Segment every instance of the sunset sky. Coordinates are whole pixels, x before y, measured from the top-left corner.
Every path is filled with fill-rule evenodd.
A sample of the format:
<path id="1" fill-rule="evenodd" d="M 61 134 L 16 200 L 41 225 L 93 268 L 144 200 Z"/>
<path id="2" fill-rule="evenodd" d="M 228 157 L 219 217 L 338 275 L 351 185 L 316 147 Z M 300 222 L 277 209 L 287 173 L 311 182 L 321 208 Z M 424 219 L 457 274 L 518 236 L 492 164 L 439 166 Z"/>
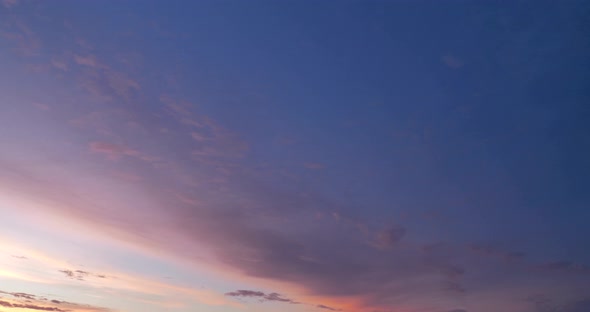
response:
<path id="1" fill-rule="evenodd" d="M 590 312 L 590 1 L 460 1 L 206 0 L 66 1 L 0 0 L 0 311 L 7 312 L 193 312 Z"/>

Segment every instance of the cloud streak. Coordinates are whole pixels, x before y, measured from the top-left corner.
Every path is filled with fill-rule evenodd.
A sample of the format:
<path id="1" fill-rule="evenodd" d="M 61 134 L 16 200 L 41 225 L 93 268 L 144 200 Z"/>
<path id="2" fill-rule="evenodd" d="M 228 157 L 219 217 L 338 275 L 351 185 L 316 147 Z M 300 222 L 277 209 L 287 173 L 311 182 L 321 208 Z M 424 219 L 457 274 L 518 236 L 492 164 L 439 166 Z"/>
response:
<path id="1" fill-rule="evenodd" d="M 14 309 L 16 311 L 44 311 L 67 312 L 113 312 L 113 310 L 106 308 L 80 304 L 57 300 L 31 294 L 0 291 L 0 294 L 10 295 L 13 298 L 0 298 L 0 307 L 7 308 L 9 312 Z"/>
<path id="2" fill-rule="evenodd" d="M 267 302 L 265 301 L 274 302 L 283 302 L 293 304 L 299 304 L 300 302 L 287 298 L 286 298 L 281 295 L 277 293 L 270 293 L 266 294 L 266 293 L 260 291 L 244 290 L 236 290 L 238 291 L 229 292 L 224 295 L 234 297 L 251 298 L 255 298 L 260 299 L 261 302 Z"/>
<path id="3" fill-rule="evenodd" d="M 341 311 L 341 309 L 337 309 L 324 305 L 318 305 L 315 307 L 319 307 L 317 308 L 333 311 Z"/>

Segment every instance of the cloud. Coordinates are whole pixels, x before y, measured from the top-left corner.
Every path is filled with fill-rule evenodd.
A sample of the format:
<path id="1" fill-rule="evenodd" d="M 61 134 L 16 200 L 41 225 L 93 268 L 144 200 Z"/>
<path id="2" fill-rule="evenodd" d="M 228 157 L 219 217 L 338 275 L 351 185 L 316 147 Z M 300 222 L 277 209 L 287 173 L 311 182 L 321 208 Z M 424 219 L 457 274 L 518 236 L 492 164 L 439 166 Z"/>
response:
<path id="1" fill-rule="evenodd" d="M 31 294 L 19 292 L 10 292 L 0 291 L 0 293 L 10 295 L 16 298 L 22 298 L 32 300 L 36 300 L 36 296 Z"/>
<path id="2" fill-rule="evenodd" d="M 15 50 L 25 57 L 38 55 L 41 49 L 42 44 L 40 39 L 30 26 L 21 19 L 17 18 L 16 19 L 8 20 L 9 27 L 5 29 L 0 29 L 0 36 L 15 43 Z"/>
<path id="3" fill-rule="evenodd" d="M 391 248 L 399 242 L 404 237 L 406 233 L 406 229 L 402 227 L 392 227 L 382 231 L 378 233 L 376 238 L 373 244 L 376 248 L 387 249 Z"/>
<path id="4" fill-rule="evenodd" d="M 262 297 L 266 294 L 260 291 L 244 290 L 236 290 L 238 291 L 229 292 L 225 294 L 226 296 L 237 297 Z"/>
<path id="5" fill-rule="evenodd" d="M 66 312 L 70 310 L 64 310 L 57 307 L 42 306 L 31 304 L 12 303 L 7 301 L 1 300 L 0 301 L 0 306 L 8 308 L 22 309 L 33 310 L 47 311 Z"/>
<path id="6" fill-rule="evenodd" d="M 17 292 L 8 292 L 0 290 L 0 294 L 10 295 L 13 298 L 0 298 L 0 307 L 14 309 L 18 311 L 27 310 L 45 311 L 66 312 L 111 312 L 111 310 L 106 308 L 80 304 L 65 301 L 50 299 L 32 294 Z"/>
<path id="7" fill-rule="evenodd" d="M 191 135 L 194 140 L 198 142 L 202 142 L 207 141 L 208 138 L 202 134 L 197 132 L 191 132 Z"/>
<path id="8" fill-rule="evenodd" d="M 208 238 L 206 242 L 215 253 L 222 264 L 229 266 L 248 276 L 275 280 L 300 285 L 314 295 L 339 298 L 348 297 L 361 297 L 366 299 L 368 304 L 394 304 L 396 297 L 402 294 L 415 295 L 417 291 L 427 289 L 438 280 L 446 276 L 431 269 L 432 264 L 416 255 L 403 250 L 391 249 L 387 253 L 367 245 L 363 237 L 358 235 L 357 229 L 345 223 L 335 223 L 330 219 L 317 220 L 310 212 L 310 221 L 296 214 L 292 217 L 303 223 L 308 224 L 307 230 L 289 235 L 280 230 L 280 226 L 290 227 L 289 223 L 279 223 L 275 229 L 272 224 L 267 223 L 265 228 L 251 226 L 249 217 L 239 212 L 220 208 L 211 210 L 193 210 L 177 225 L 180 231 L 186 230 L 191 237 L 201 237 L 206 234 Z M 259 296 L 262 294 L 252 291 L 232 294 L 235 295 Z"/>
<path id="9" fill-rule="evenodd" d="M 75 275 L 73 271 L 69 270 L 60 270 L 59 272 L 63 273 L 68 277 L 72 278 L 76 276 Z"/>
<path id="10" fill-rule="evenodd" d="M 21 298 L 30 299 L 34 299 L 36 298 L 32 295 L 24 293 L 14 293 L 12 294 L 14 297 Z"/>
<path id="11" fill-rule="evenodd" d="M 73 57 L 73 62 L 81 66 L 84 70 L 79 73 L 79 79 L 81 86 L 94 96 L 101 100 L 109 102 L 117 99 L 129 101 L 135 97 L 141 89 L 141 85 L 127 73 L 118 69 L 114 66 L 106 64 L 100 61 L 96 55 L 90 54 L 84 56 L 75 54 Z M 63 70 L 67 70 L 67 64 L 64 68 L 64 62 L 52 62 L 53 66 Z"/>
<path id="12" fill-rule="evenodd" d="M 104 74 L 106 81 L 108 85 L 114 93 L 123 98 L 127 100 L 131 99 L 132 96 L 141 89 L 140 84 L 135 80 L 131 78 L 126 74 L 119 71 L 109 70 Z"/>
<path id="13" fill-rule="evenodd" d="M 89 148 L 91 152 L 105 155 L 108 159 L 113 160 L 117 160 L 124 156 L 132 157 L 148 162 L 153 162 L 157 161 L 157 158 L 146 155 L 136 150 L 126 146 L 107 142 L 99 141 L 94 141 L 89 143 Z"/>
<path id="14" fill-rule="evenodd" d="M 137 151 L 122 145 L 115 144 L 106 142 L 100 142 L 96 141 L 89 143 L 89 147 L 92 152 L 105 154 L 112 159 L 116 159 L 123 155 L 128 156 L 135 156 L 139 154 Z"/>
<path id="15" fill-rule="evenodd" d="M 266 294 L 260 291 L 246 290 L 236 290 L 238 291 L 229 292 L 225 294 L 226 296 L 235 297 L 258 298 L 263 302 L 265 301 L 284 302 L 294 304 L 299 304 L 299 302 L 293 300 L 288 298 L 283 297 L 277 293 L 272 293 Z"/>
<path id="16" fill-rule="evenodd" d="M 121 72 L 109 69 L 102 70 L 94 69 L 88 73 L 87 73 L 79 80 L 82 86 L 87 92 L 104 102 L 110 102 L 117 99 L 120 100 L 130 101 L 136 96 L 141 88 L 140 84 L 126 74 Z"/>
<path id="17" fill-rule="evenodd" d="M 294 301 L 294 300 L 282 297 L 280 294 L 276 293 L 271 293 L 264 296 L 264 300 L 268 301 L 272 301 L 285 302 L 293 304 L 297 304 L 300 302 Z"/>
<path id="18" fill-rule="evenodd" d="M 320 304 L 321 305 L 316 305 L 316 307 L 323 309 L 329 310 L 332 311 L 342 311 L 342 309 L 338 309 L 334 308 L 324 305 Z"/>
<path id="19" fill-rule="evenodd" d="M 17 5 L 19 1 L 17 0 L 2 0 L 2 4 L 7 8 L 9 8 L 13 7 Z"/>
<path id="20" fill-rule="evenodd" d="M 88 272 L 80 270 L 73 271 L 71 270 L 59 270 L 59 272 L 64 273 L 67 277 L 78 280 L 83 281 L 85 277 L 86 277 L 90 274 Z"/>
<path id="21" fill-rule="evenodd" d="M 59 270 L 59 272 L 63 273 L 66 277 L 77 280 L 82 281 L 83 281 L 88 277 L 95 277 L 103 279 L 107 276 L 103 274 L 97 274 L 86 271 L 80 270 L 70 270 L 64 269 L 66 270 Z"/>
<path id="22" fill-rule="evenodd" d="M 74 55 L 74 60 L 77 64 L 90 67 L 97 68 L 102 67 L 97 59 L 95 55 L 79 56 L 81 55 Z"/>
<path id="23" fill-rule="evenodd" d="M 207 116 L 199 114 L 193 111 L 191 103 L 184 101 L 175 99 L 167 95 L 162 95 L 159 100 L 165 105 L 165 109 L 180 125 L 188 128 L 190 137 L 198 144 L 194 146 L 191 154 L 195 158 L 202 161 L 213 158 L 234 159 L 238 159 L 244 156 L 249 149 L 249 145 L 235 133 L 224 127 L 218 122 Z"/>
<path id="24" fill-rule="evenodd" d="M 51 64 L 53 67 L 62 71 L 68 71 L 69 67 L 67 63 L 63 61 L 56 59 L 52 59 L 51 62 Z"/>

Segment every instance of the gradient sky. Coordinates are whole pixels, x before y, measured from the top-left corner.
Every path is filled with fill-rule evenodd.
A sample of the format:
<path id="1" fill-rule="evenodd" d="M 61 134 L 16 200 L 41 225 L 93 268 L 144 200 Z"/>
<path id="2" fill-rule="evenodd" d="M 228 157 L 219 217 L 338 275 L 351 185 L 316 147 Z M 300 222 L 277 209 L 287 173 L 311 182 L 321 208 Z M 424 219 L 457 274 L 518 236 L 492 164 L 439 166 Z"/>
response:
<path id="1" fill-rule="evenodd" d="M 588 1 L 237 1 L 39 1 L 1 0 L 0 15 L 0 312 L 142 312 L 146 311 L 267 312 L 586 312 L 590 311 L 590 9 Z"/>

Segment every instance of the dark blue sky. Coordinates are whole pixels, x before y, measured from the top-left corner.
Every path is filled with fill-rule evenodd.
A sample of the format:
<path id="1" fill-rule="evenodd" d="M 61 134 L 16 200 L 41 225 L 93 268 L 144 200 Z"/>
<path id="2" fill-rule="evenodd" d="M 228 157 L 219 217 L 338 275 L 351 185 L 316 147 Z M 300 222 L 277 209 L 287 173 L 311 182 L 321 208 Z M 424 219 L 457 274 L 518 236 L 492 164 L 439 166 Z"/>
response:
<path id="1" fill-rule="evenodd" d="M 0 108 L 6 112 L 0 119 L 11 131 L 0 134 L 0 139 L 11 143 L 0 151 L 0 172 L 22 198 L 59 197 L 60 207 L 46 210 L 75 217 L 73 223 L 90 222 L 110 240 L 113 226 L 128 236 L 116 238 L 204 267 L 238 272 L 223 287 L 209 280 L 210 290 L 227 296 L 286 302 L 254 293 L 232 291 L 240 288 L 273 290 L 275 282 L 290 286 L 275 291 L 287 296 L 306 298 L 306 306 L 292 305 L 293 311 L 306 311 L 309 305 L 352 311 L 488 312 L 501 310 L 509 312 L 586 311 L 590 297 L 590 128 L 590 5 L 583 1 L 63 1 L 5 1 L 0 16 L 0 61 L 6 69 L 0 76 Z M 81 208 L 96 205 L 117 206 L 129 219 L 113 221 L 110 209 Z M 156 242 L 159 233 L 168 233 L 180 241 L 171 244 Z M 154 211 L 144 215 L 134 207 L 146 201 Z M 202 249 L 212 257 L 202 263 L 200 253 L 180 246 Z M 120 182 L 127 186 L 110 191 L 107 199 L 94 201 Z M 236 310 L 259 309 L 255 300 Z M 92 183 L 83 177 L 93 174 L 103 177 Z M 73 211 L 63 207 L 77 203 Z"/>

